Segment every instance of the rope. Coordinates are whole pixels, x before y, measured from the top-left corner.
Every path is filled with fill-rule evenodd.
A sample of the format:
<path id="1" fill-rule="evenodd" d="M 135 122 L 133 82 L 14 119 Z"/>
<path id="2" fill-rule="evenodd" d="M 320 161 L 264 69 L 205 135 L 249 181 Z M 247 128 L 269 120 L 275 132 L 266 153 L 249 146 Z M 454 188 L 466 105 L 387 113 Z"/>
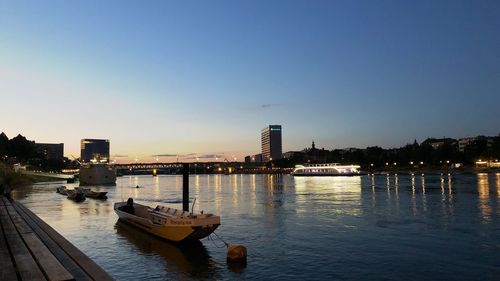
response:
<path id="1" fill-rule="evenodd" d="M 210 241 L 211 240 L 215 247 L 219 248 L 223 248 L 225 246 L 218 246 L 215 242 L 215 241 L 212 237 L 212 235 L 211 235 L 208 237 Z M 216 237 L 217 238 L 224 243 L 227 248 L 230 245 L 226 242 L 214 232 L 211 234 L 214 234 Z"/>
<path id="2" fill-rule="evenodd" d="M 213 233 L 214 235 L 223 242 L 226 246 L 227 247 L 230 245 L 221 238 L 214 232 Z"/>
<path id="3" fill-rule="evenodd" d="M 213 238 L 211 237 L 213 236 L 209 236 L 208 239 L 209 240 L 211 241 L 213 245 L 217 248 L 222 248 L 225 246 L 223 245 L 221 246 L 217 245 L 217 244 Z"/>

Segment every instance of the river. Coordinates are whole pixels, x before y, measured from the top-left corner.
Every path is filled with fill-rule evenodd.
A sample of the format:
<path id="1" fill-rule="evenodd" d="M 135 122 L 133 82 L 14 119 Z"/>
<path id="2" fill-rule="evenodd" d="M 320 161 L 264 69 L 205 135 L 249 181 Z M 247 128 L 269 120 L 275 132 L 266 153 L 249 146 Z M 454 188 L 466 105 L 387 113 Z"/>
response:
<path id="1" fill-rule="evenodd" d="M 56 193 L 54 188 L 64 184 L 70 189 L 78 184 L 42 183 L 14 191 L 13 196 L 59 232 L 118 280 L 233 280 L 237 279 L 268 280 L 500 280 L 500 174 L 440 175 L 418 175 L 385 175 L 349 177 L 300 177 L 269 175 L 190 175 L 190 191 L 191 203 L 196 197 L 195 210 L 221 215 L 222 224 L 215 233 L 230 243 L 245 245 L 248 251 L 248 262 L 246 266 L 228 266 L 226 262 L 226 248 L 220 240 L 206 238 L 192 245 L 180 246 L 158 239 L 120 222 L 113 210 L 113 203 L 132 197 L 135 201 L 153 206 L 160 204 L 182 208 L 182 176 L 120 176 L 115 186 L 97 186 L 95 190 L 108 191 L 108 201 L 88 199 L 81 203 L 75 203 Z"/>

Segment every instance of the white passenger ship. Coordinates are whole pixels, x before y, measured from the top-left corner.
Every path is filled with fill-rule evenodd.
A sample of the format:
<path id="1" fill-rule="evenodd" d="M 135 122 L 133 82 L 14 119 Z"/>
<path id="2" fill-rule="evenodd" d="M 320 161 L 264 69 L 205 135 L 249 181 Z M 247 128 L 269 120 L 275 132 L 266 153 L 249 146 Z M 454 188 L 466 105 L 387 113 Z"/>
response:
<path id="1" fill-rule="evenodd" d="M 79 177 L 80 185 L 106 185 L 115 184 L 116 180 L 116 171 L 115 166 L 109 163 L 94 160 L 89 163 L 82 163 L 79 170 Z"/>
<path id="2" fill-rule="evenodd" d="M 293 176 L 352 176 L 361 175 L 360 169 L 360 165 L 340 165 L 337 163 L 329 163 L 325 164 L 314 164 L 300 165 L 296 165 L 293 172 Z"/>

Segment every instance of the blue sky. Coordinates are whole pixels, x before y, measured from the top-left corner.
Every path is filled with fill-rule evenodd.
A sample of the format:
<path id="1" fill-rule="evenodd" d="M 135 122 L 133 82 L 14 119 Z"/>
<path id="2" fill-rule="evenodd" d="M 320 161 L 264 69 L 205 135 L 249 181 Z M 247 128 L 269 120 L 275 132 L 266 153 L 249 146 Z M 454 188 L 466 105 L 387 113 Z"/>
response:
<path id="1" fill-rule="evenodd" d="M 319 147 L 332 148 L 379 146 L 392 147 L 429 137 L 459 137 L 482 134 L 494 136 L 500 132 L 500 3 L 495 1 L 7 1 L 0 0 L 0 66 L 1 128 L 10 138 L 20 133 L 40 142 L 65 142 L 65 154 L 78 155 L 80 138 L 110 138 L 112 153 L 148 161 L 155 154 L 226 154 L 226 158 L 260 152 L 260 129 L 269 124 L 282 124 L 284 150 L 297 150 L 310 145 L 312 138 Z"/>

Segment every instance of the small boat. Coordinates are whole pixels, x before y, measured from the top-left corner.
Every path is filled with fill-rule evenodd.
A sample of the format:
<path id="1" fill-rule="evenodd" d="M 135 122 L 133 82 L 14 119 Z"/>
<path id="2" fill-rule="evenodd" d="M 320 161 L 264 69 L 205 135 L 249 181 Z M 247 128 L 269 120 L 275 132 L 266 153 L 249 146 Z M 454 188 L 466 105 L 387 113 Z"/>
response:
<path id="1" fill-rule="evenodd" d="M 67 198 L 73 200 L 77 202 L 81 202 L 85 200 L 85 198 L 86 198 L 84 193 L 80 191 L 74 189 L 70 190 L 67 189 Z"/>
<path id="2" fill-rule="evenodd" d="M 85 187 L 76 187 L 75 189 L 84 193 L 85 195 L 85 197 L 96 199 L 107 199 L 107 192 L 101 192 L 93 191 L 89 188 Z"/>
<path id="3" fill-rule="evenodd" d="M 68 193 L 67 195 L 67 190 L 66 186 L 61 186 L 56 188 L 56 192 L 62 195 L 66 195 L 67 197 Z"/>
<path id="4" fill-rule="evenodd" d="M 118 216 L 120 221 L 127 223 L 153 235 L 175 242 L 198 240 L 206 237 L 215 231 L 220 224 L 220 217 L 212 214 L 203 214 L 203 212 L 196 214 L 180 210 L 159 205 L 155 208 L 139 204 L 133 202 L 132 198 L 129 198 L 127 202 L 118 202 L 114 204 L 114 209 Z"/>

